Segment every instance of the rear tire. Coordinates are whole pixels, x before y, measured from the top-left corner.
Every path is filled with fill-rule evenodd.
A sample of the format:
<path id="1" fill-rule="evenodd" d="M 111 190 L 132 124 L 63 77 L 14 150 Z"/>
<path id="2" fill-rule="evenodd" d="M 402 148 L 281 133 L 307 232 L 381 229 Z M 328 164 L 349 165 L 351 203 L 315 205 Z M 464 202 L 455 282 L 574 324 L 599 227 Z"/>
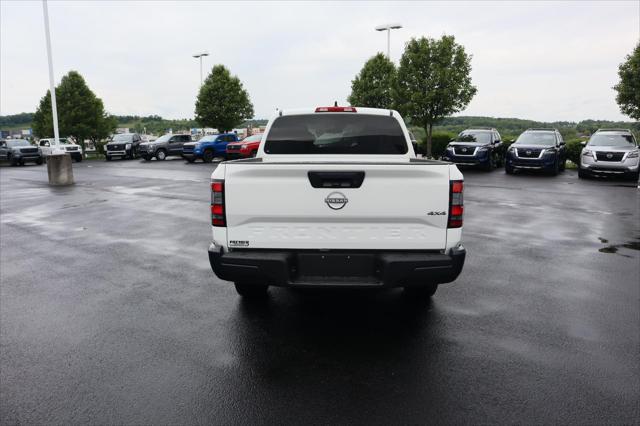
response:
<path id="1" fill-rule="evenodd" d="M 245 283 L 239 283 L 234 283 L 237 293 L 244 298 L 257 299 L 263 298 L 267 296 L 268 285 L 251 284 Z"/>
<path id="2" fill-rule="evenodd" d="M 206 163 L 210 163 L 212 162 L 214 157 L 214 153 L 212 150 L 208 149 L 204 151 L 203 156 L 203 161 Z"/>
<path id="3" fill-rule="evenodd" d="M 410 286 L 404 287 L 404 291 L 407 296 L 419 298 L 425 298 L 432 297 L 436 292 L 439 284 L 427 284 L 429 285 L 414 286 Z"/>

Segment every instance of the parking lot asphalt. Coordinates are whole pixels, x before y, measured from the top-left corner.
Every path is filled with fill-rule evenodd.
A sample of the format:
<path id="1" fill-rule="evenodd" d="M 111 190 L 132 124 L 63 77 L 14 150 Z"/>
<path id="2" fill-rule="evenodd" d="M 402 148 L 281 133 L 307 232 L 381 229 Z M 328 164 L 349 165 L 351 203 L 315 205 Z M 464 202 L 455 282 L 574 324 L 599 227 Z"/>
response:
<path id="1" fill-rule="evenodd" d="M 121 424 L 344 423 L 638 423 L 640 394 L 640 208 L 637 184 L 623 181 L 581 180 L 570 170 L 556 177 L 465 171 L 465 245 L 468 251 L 464 270 L 456 282 L 441 286 L 432 301 L 410 300 L 400 291 L 296 291 L 272 288 L 265 302 L 245 302 L 237 296 L 232 284 L 215 278 L 208 263 L 209 223 L 209 176 L 215 165 L 175 161 L 74 163 L 75 187 L 53 189 L 46 184 L 46 166 L 0 167 L 0 423 L 5 424 L 79 423 Z"/>

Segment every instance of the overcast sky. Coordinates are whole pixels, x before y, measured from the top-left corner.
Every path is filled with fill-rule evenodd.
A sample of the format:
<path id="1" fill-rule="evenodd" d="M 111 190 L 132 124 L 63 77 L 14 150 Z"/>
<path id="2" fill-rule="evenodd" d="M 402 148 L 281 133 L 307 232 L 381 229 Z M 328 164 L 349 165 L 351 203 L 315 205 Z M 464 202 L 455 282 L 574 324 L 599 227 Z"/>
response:
<path id="1" fill-rule="evenodd" d="M 346 103 L 351 81 L 367 59 L 379 51 L 386 51 L 386 34 L 374 31 L 376 25 L 399 21 L 405 28 L 392 31 L 390 56 L 397 63 L 406 41 L 412 37 L 454 35 L 472 56 L 472 78 L 479 91 L 462 115 L 528 118 L 542 121 L 595 119 L 628 120 L 619 112 L 612 87 L 617 81 L 617 67 L 632 50 L 640 37 L 640 1 L 622 2 L 505 2 L 501 3 L 369 2 L 328 3 L 300 2 L 141 2 L 99 1 L 49 2 L 55 74 L 57 83 L 68 70 L 78 70 L 111 114 L 158 115 L 169 118 L 193 118 L 195 98 L 199 84 L 199 64 L 191 55 L 205 49 L 212 54 L 204 60 L 205 76 L 214 64 L 222 63 L 241 79 L 249 93 L 258 118 L 268 118 L 275 109 Z M 0 1 L 0 111 L 2 115 L 34 111 L 49 86 L 41 1 Z"/>

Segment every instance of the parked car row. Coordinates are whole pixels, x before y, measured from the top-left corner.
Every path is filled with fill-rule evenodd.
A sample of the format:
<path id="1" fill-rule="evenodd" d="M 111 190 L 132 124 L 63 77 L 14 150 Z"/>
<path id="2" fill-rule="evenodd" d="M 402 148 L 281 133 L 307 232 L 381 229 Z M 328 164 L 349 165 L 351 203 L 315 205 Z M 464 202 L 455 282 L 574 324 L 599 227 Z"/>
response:
<path id="1" fill-rule="evenodd" d="M 27 139 L 12 139 L 8 140 L 0 140 L 0 160 L 7 160 L 12 166 L 23 165 L 29 162 L 33 162 L 37 164 L 42 164 L 53 152 L 54 139 L 40 139 L 37 145 L 32 145 Z M 82 147 L 64 138 L 60 138 L 61 149 L 68 153 L 74 161 L 80 162 L 83 158 L 83 154 Z"/>
<path id="2" fill-rule="evenodd" d="M 555 175 L 565 170 L 567 158 L 567 151 L 565 142 L 558 129 L 539 128 L 529 129 L 524 132 L 506 149 L 498 131 L 493 128 L 476 128 L 464 130 L 448 145 L 442 159 L 463 166 L 475 166 L 487 171 L 504 166 L 506 174 L 512 174 L 519 170 L 539 170 Z M 632 132 L 627 129 L 600 129 L 593 134 L 588 142 L 584 142 L 578 166 L 580 178 L 597 175 L 625 175 L 631 179 L 639 180 L 639 155 L 638 144 Z"/>

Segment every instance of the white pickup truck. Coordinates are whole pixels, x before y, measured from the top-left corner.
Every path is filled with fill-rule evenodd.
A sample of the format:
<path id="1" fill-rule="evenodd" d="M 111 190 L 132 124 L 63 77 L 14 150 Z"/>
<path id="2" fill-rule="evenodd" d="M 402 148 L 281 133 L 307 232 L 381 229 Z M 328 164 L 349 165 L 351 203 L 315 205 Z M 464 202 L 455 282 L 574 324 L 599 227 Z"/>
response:
<path id="1" fill-rule="evenodd" d="M 466 252 L 462 244 L 463 176 L 454 164 L 416 158 L 405 123 L 397 111 L 351 107 L 320 107 L 313 109 L 280 112 L 269 121 L 256 158 L 223 162 L 213 171 L 211 186 L 211 214 L 214 238 L 209 248 L 209 260 L 214 273 L 221 279 L 234 282 L 238 294 L 250 297 L 265 295 L 269 286 L 302 287 L 402 287 L 419 295 L 433 296 L 439 284 L 455 281 L 463 266 Z"/>

